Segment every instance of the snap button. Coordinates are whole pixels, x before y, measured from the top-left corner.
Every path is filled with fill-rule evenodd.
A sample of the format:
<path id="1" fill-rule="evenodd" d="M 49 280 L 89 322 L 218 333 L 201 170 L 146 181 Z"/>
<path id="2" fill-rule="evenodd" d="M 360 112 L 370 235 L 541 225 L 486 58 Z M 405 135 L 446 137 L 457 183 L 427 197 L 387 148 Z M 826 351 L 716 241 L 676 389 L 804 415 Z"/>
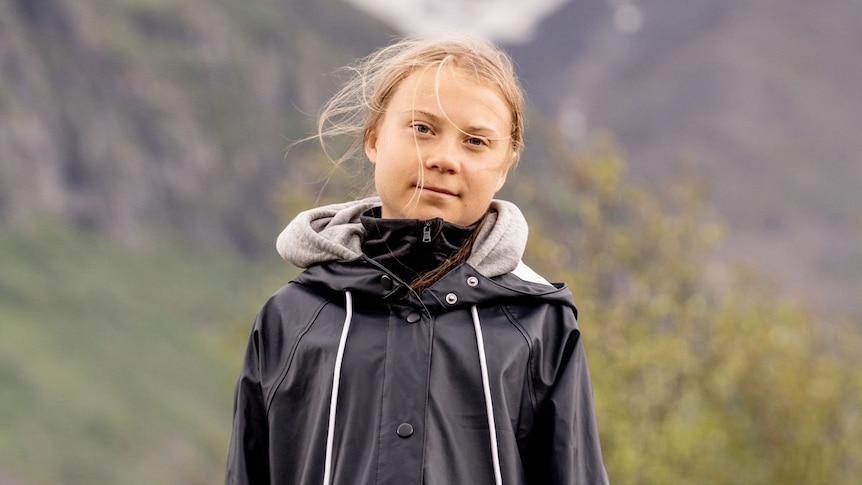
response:
<path id="1" fill-rule="evenodd" d="M 407 315 L 406 320 L 408 323 L 413 324 L 417 322 L 421 319 L 421 315 L 417 312 L 412 312 Z"/>
<path id="2" fill-rule="evenodd" d="M 471 287 L 475 287 L 477 286 L 479 282 L 478 278 L 474 276 L 469 276 L 466 281 L 467 285 Z"/>
<path id="3" fill-rule="evenodd" d="M 387 275 L 383 275 L 380 279 L 380 283 L 385 290 L 391 290 L 393 287 L 393 282 L 392 278 Z"/>
<path id="4" fill-rule="evenodd" d="M 396 432 L 399 437 L 404 438 L 408 438 L 414 433 L 414 429 L 412 425 L 408 423 L 401 423 L 397 428 Z"/>
<path id="5" fill-rule="evenodd" d="M 454 293 L 448 293 L 445 297 L 446 302 L 451 305 L 456 303 L 458 299 L 457 295 Z"/>

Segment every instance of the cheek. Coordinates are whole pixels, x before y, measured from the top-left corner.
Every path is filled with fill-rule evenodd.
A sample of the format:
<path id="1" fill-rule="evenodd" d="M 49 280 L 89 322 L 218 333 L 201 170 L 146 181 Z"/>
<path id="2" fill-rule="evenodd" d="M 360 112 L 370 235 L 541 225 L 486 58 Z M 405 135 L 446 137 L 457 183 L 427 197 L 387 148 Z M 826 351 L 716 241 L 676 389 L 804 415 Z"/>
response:
<path id="1" fill-rule="evenodd" d="M 493 193 L 491 194 L 498 192 L 505 184 L 507 178 L 508 168 L 496 168 L 494 169 L 489 169 L 481 174 L 482 181 L 481 183 L 483 190 Z"/>
<path id="2" fill-rule="evenodd" d="M 496 182 L 494 191 L 496 192 L 500 190 L 504 185 L 506 181 L 507 177 L 508 170 L 504 170 L 499 174 L 497 179 Z"/>
<path id="3" fill-rule="evenodd" d="M 374 183 L 378 193 L 383 192 L 390 193 L 398 187 L 401 181 L 405 180 L 407 176 L 396 164 L 392 164 L 387 158 L 381 156 L 375 164 L 373 168 L 374 172 L 373 175 Z"/>

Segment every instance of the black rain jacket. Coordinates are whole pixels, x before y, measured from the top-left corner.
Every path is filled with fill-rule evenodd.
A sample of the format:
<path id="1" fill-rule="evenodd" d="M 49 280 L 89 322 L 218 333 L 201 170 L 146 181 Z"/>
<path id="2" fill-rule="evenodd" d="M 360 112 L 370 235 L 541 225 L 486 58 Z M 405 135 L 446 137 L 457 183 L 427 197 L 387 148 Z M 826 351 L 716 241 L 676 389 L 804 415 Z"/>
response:
<path id="1" fill-rule="evenodd" d="M 235 393 L 235 410 L 226 477 L 227 485 L 494 485 L 595 485 L 607 483 L 594 416 L 590 380 L 571 294 L 565 286 L 528 281 L 517 276 L 517 271 L 489 278 L 464 263 L 419 295 L 381 265 L 363 255 L 354 259 L 315 264 L 272 296 L 263 306 L 253 326 Z"/>

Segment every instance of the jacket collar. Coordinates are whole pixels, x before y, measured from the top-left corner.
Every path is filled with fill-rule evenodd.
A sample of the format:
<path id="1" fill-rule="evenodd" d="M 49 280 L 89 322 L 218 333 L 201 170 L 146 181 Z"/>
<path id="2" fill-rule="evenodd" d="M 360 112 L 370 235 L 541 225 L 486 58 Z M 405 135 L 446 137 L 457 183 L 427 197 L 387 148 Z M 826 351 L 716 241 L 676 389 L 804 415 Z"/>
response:
<path id="1" fill-rule="evenodd" d="M 439 266 L 460 250 L 476 227 L 477 223 L 470 226 L 461 226 L 446 222 L 440 218 L 426 220 L 410 219 L 385 219 L 381 217 L 380 207 L 364 212 L 360 219 L 366 234 L 362 243 L 363 254 L 376 261 L 393 272 L 404 281 L 412 281 L 423 274 Z"/>
<path id="2" fill-rule="evenodd" d="M 362 255 L 362 242 L 366 232 L 360 221 L 361 214 L 380 205 L 380 198 L 373 197 L 367 199 L 325 206 L 302 212 L 289 224 L 279 236 L 276 245 L 279 253 L 285 260 L 298 267 L 305 268 L 325 262 L 354 260 Z M 511 272 L 519 265 L 526 245 L 528 234 L 527 224 L 520 210 L 513 204 L 500 200 L 493 200 L 467 263 L 486 277 L 495 277 Z"/>

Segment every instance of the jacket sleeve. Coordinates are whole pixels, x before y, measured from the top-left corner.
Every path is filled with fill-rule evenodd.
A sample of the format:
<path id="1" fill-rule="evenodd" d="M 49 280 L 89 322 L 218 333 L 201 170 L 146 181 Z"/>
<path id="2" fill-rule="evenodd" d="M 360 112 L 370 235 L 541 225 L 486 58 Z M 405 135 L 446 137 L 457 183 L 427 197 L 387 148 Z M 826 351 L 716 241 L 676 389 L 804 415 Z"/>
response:
<path id="1" fill-rule="evenodd" d="M 563 316 L 564 324 L 569 330 L 544 349 L 545 375 L 554 377 L 537 407 L 525 468 L 529 485 L 607 485 L 608 480 L 602 457 L 594 410 L 591 384 L 586 358 L 574 316 L 568 314 Z"/>
<path id="2" fill-rule="evenodd" d="M 235 387 L 233 424 L 226 469 L 225 485 L 262 485 L 270 483 L 269 460 L 269 433 L 267 416 L 261 378 L 261 346 L 260 317 L 259 315 L 249 340 L 240 374 Z"/>

